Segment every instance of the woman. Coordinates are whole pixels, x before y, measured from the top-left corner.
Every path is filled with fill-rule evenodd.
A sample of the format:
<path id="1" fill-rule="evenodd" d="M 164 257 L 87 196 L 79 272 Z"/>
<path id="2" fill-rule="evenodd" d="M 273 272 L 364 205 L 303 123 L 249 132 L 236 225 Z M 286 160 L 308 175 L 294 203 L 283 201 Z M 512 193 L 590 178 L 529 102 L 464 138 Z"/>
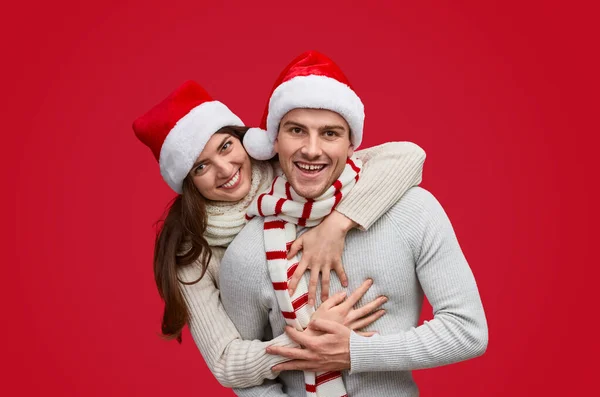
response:
<path id="1" fill-rule="evenodd" d="M 186 82 L 164 100 L 134 122 L 133 128 L 138 138 L 152 150 L 159 163 L 162 177 L 178 195 L 171 206 L 156 239 L 154 262 L 155 281 L 165 306 L 162 324 L 162 335 L 181 341 L 181 331 L 185 324 L 189 325 L 192 335 L 207 364 L 220 383 L 227 387 L 247 387 L 259 384 L 266 378 L 277 377 L 270 367 L 285 360 L 281 357 L 266 355 L 265 348 L 271 345 L 294 346 L 285 334 L 267 342 L 241 340 L 239 334 L 223 309 L 219 297 L 219 264 L 227 246 L 245 225 L 247 208 L 259 192 L 268 189 L 274 177 L 274 163 L 251 160 L 242 145 L 242 137 L 247 129 L 238 117 L 220 102 L 213 100 L 204 89 L 194 82 Z M 328 273 L 331 265 L 343 281 L 344 275 L 339 262 L 346 233 L 352 227 L 367 228 L 403 195 L 407 189 L 419 183 L 425 154 L 417 145 L 406 143 L 393 143 L 356 153 L 365 164 L 360 180 L 351 192 L 322 224 L 305 233 L 295 250 L 302 246 L 304 260 L 295 272 L 302 274 L 305 267 L 311 267 L 311 274 Z M 353 329 L 359 329 L 374 321 L 384 313 L 380 310 L 373 312 L 383 301 L 376 300 L 356 310 L 351 310 L 352 304 L 339 305 L 330 310 L 320 309 L 315 315 L 332 316 Z M 369 286 L 368 281 L 348 299 L 355 304 Z M 340 303 L 344 296 L 336 295 L 333 303 Z"/>

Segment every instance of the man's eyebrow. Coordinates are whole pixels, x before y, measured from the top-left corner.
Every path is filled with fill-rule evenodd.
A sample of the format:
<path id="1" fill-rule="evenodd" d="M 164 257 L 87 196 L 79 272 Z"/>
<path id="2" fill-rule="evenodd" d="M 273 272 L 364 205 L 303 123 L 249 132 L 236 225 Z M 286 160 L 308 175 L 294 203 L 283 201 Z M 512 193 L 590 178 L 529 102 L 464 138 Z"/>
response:
<path id="1" fill-rule="evenodd" d="M 331 130 L 340 130 L 345 131 L 347 130 L 344 126 L 340 125 L 326 125 L 319 128 L 320 131 Z"/>
<path id="2" fill-rule="evenodd" d="M 288 121 L 285 122 L 282 127 L 291 126 L 296 126 L 304 129 L 308 129 L 306 126 L 300 123 L 293 121 L 288 120 Z"/>
<path id="3" fill-rule="evenodd" d="M 231 136 L 227 134 L 226 135 L 219 145 L 217 150 L 221 150 L 219 149 L 224 145 L 227 140 L 231 138 Z M 195 162 L 191 169 L 193 169 L 200 165 L 201 164 L 207 160 L 205 159 L 200 159 L 199 161 Z"/>

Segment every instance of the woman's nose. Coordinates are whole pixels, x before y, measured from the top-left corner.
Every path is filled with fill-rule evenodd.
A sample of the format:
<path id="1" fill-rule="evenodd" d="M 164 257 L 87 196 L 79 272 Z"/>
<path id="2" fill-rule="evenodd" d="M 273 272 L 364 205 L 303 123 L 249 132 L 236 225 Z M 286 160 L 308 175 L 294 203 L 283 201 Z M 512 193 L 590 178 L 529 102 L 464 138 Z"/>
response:
<path id="1" fill-rule="evenodd" d="M 220 160 L 214 162 L 214 164 L 217 170 L 217 175 L 221 178 L 223 178 L 230 177 L 233 171 L 233 165 L 226 159 L 218 159 Z"/>

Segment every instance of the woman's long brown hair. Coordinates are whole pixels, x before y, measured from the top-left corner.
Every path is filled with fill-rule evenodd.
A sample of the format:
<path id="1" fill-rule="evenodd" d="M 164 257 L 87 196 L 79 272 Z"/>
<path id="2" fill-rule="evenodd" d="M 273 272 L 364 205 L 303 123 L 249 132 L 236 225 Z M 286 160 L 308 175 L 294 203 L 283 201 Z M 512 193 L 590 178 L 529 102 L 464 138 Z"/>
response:
<path id="1" fill-rule="evenodd" d="M 204 276 L 212 255 L 210 247 L 204 236 L 207 224 L 206 199 L 199 193 L 189 174 L 183 182 L 182 194 L 177 196 L 169 207 L 164 218 L 157 222 L 158 227 L 154 252 L 154 272 L 155 280 L 160 296 L 164 302 L 164 310 L 161 328 L 162 335 L 168 339 L 176 339 L 181 343 L 181 334 L 183 327 L 189 322 L 189 313 L 180 289 L 180 284 L 195 284 Z M 180 281 L 177 274 L 179 268 L 190 265 L 198 260 L 201 267 L 201 275 L 197 280 L 189 282 Z M 228 126 L 220 129 L 216 133 L 229 134 L 238 138 L 242 142 L 244 135 L 248 128 Z"/>

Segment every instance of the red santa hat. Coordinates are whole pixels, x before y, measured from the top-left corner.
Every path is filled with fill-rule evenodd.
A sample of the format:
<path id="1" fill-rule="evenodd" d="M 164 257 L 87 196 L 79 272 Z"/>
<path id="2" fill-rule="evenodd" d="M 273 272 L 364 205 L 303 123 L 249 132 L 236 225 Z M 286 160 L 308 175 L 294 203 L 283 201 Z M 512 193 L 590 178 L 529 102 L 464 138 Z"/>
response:
<path id="1" fill-rule="evenodd" d="M 133 129 L 137 137 L 150 148 L 159 163 L 161 175 L 168 185 L 176 192 L 181 194 L 183 181 L 189 172 L 211 136 L 218 130 L 226 126 L 244 126 L 241 120 L 222 103 L 214 100 L 200 85 L 192 81 L 187 81 L 174 91 L 165 99 L 133 122 Z"/>
<path id="2" fill-rule="evenodd" d="M 276 81 L 261 123 L 260 128 L 251 128 L 244 137 L 244 145 L 248 153 L 255 159 L 264 160 L 272 158 L 275 154 L 274 145 L 281 119 L 290 111 L 297 108 L 310 108 L 331 110 L 341 115 L 349 125 L 351 133 L 351 141 L 355 149 L 359 146 L 362 140 L 364 120 L 364 105 L 339 67 L 331 60 L 324 55 L 314 51 L 308 51 L 296 58 L 285 68 Z"/>

